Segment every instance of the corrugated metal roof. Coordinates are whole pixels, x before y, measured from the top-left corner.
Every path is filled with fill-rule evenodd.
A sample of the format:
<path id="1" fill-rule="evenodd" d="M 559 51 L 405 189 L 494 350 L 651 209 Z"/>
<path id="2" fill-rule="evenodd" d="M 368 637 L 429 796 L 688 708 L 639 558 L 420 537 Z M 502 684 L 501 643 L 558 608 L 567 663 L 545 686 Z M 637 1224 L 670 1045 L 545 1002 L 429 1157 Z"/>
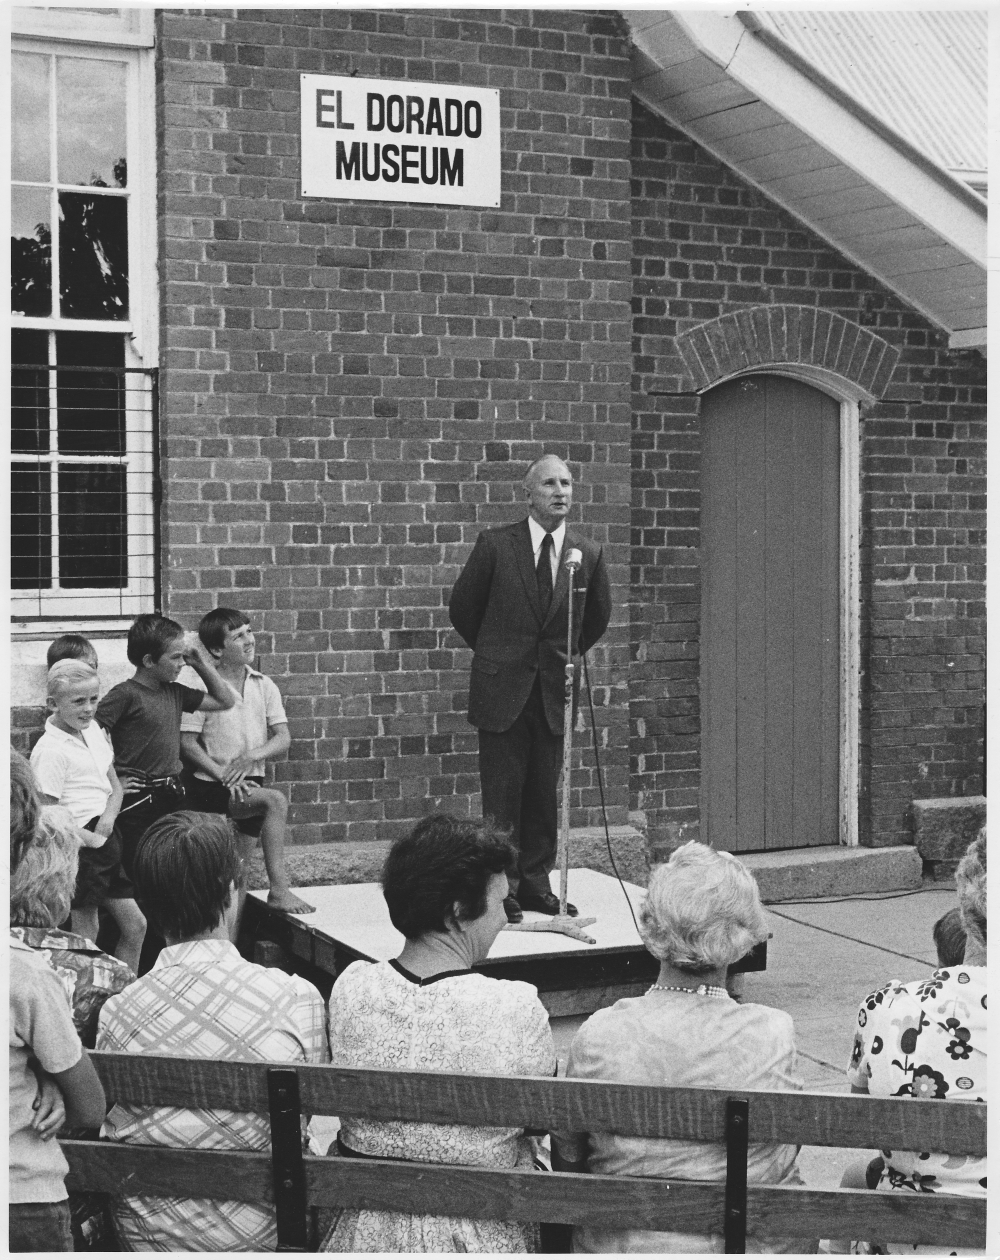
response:
<path id="1" fill-rule="evenodd" d="M 758 13 L 783 40 L 897 132 L 941 166 L 966 179 L 987 169 L 987 10 L 967 11 L 804 11 Z"/>

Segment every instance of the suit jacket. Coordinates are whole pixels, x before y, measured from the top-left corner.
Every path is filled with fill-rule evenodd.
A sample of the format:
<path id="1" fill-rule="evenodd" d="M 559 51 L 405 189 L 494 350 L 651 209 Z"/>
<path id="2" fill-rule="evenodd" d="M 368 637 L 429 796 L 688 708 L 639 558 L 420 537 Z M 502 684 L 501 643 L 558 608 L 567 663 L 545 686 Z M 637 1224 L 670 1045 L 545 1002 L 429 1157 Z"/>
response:
<path id="1" fill-rule="evenodd" d="M 468 719 L 475 727 L 498 733 L 508 729 L 519 716 L 529 696 L 536 674 L 540 674 L 546 717 L 554 734 L 562 732 L 564 719 L 564 687 L 568 620 L 568 573 L 562 562 L 571 547 L 581 550 L 583 561 L 574 575 L 574 650 L 584 652 L 601 638 L 609 624 L 611 609 L 610 585 L 601 546 L 566 528 L 560 564 L 549 610 L 544 617 L 539 603 L 536 572 L 527 518 L 514 525 L 482 531 L 453 589 L 449 604 L 451 623 L 474 652 L 471 671 Z M 578 662 L 574 680 L 574 708 L 578 697 L 580 667 Z"/>

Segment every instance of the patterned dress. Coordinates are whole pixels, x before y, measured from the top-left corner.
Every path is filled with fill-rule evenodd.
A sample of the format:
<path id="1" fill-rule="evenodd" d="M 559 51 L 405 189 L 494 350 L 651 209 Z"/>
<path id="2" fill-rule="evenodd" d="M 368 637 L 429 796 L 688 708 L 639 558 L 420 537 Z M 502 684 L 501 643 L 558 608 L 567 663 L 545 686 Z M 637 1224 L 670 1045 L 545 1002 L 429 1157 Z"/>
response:
<path id="1" fill-rule="evenodd" d="M 421 981 L 389 963 L 355 962 L 338 977 L 329 1000 L 332 1064 L 343 1067 L 488 1073 L 510 1075 L 551 1075 L 555 1068 L 555 1054 L 547 1016 L 534 988 L 526 983 L 492 979 L 473 972 L 448 973 Z M 536 1227 L 524 1223 L 413 1215 L 383 1211 L 347 1209 L 340 1213 L 320 1250 L 340 1252 L 523 1252 L 537 1249 Z M 375 1121 L 342 1117 L 339 1142 L 352 1153 L 391 1159 L 510 1168 L 532 1166 L 532 1142 L 518 1129 Z"/>
<path id="2" fill-rule="evenodd" d="M 865 998 L 859 1009 L 853 1048 L 847 1076 L 852 1085 L 866 1088 L 875 1097 L 911 1097 L 920 1101 L 933 1100 L 985 1102 L 987 1097 L 986 1005 L 986 968 L 964 965 L 936 970 L 928 979 L 903 984 L 895 980 Z M 925 1193 L 941 1192 L 979 1198 L 986 1196 L 986 1160 L 931 1152 L 883 1150 L 885 1164 L 878 1190 Z M 873 1254 L 876 1247 L 887 1254 L 943 1254 L 941 1247 L 899 1243 L 857 1244 L 856 1252 Z M 950 1250 L 950 1255 L 983 1254 L 975 1251 Z"/>

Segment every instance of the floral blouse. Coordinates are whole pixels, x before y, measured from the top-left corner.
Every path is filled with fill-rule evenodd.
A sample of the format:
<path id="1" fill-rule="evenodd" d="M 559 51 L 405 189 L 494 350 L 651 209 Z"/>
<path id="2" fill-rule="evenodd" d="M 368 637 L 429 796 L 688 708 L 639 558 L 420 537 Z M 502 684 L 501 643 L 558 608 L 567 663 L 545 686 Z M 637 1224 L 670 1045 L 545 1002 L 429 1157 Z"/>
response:
<path id="1" fill-rule="evenodd" d="M 986 1005 L 986 968 L 964 965 L 936 970 L 929 978 L 904 984 L 894 980 L 865 999 L 859 1009 L 853 1049 L 847 1075 L 852 1086 L 865 1086 L 873 1097 L 909 1096 L 918 1100 L 987 1101 Z M 879 1188 L 933 1193 L 940 1191 L 973 1197 L 986 1196 L 986 1160 L 940 1153 L 883 1150 L 885 1165 Z"/>
<path id="2" fill-rule="evenodd" d="M 71 1006 L 75 1026 L 84 1046 L 94 1048 L 100 1010 L 108 998 L 119 993 L 135 980 L 135 975 L 126 964 L 102 951 L 90 939 L 62 929 L 18 926 L 10 929 L 11 938 L 19 941 L 41 954 L 63 983 Z"/>

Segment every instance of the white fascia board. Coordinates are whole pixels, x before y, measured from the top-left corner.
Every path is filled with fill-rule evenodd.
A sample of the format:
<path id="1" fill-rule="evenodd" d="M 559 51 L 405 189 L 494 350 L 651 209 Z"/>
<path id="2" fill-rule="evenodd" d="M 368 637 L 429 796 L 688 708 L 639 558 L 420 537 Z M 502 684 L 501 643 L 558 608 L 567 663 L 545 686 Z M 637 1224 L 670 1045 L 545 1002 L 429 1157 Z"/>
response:
<path id="1" fill-rule="evenodd" d="M 949 348 L 953 349 L 974 348 L 980 348 L 985 350 L 987 343 L 987 328 L 979 328 L 963 329 L 952 332 L 949 337 Z"/>
<path id="2" fill-rule="evenodd" d="M 707 11 L 679 10 L 670 15 L 697 48 L 762 101 L 768 104 L 805 134 L 859 174 L 981 267 L 986 265 L 986 205 L 980 213 L 961 198 L 950 193 L 946 183 L 918 165 L 808 77 L 744 27 L 736 16 Z"/>

